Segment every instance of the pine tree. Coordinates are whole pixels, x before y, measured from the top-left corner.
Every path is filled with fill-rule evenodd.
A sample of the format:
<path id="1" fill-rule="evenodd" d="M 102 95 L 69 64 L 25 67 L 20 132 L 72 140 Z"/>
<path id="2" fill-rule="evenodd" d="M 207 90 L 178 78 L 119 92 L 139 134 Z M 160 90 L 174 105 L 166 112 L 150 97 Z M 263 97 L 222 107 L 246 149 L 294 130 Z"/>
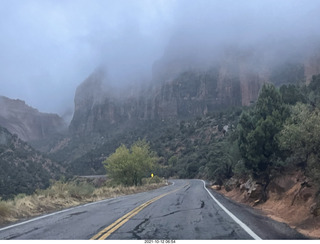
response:
<path id="1" fill-rule="evenodd" d="M 286 107 L 283 103 L 280 94 L 272 84 L 264 84 L 259 95 L 259 97 L 255 106 L 250 112 L 245 112 L 241 115 L 238 128 L 239 132 L 239 149 L 244 162 L 245 167 L 252 172 L 252 175 L 257 178 L 264 178 L 268 183 L 270 171 L 276 164 L 279 153 L 279 144 L 277 138 L 278 133 L 281 131 L 283 124 L 289 113 Z"/>

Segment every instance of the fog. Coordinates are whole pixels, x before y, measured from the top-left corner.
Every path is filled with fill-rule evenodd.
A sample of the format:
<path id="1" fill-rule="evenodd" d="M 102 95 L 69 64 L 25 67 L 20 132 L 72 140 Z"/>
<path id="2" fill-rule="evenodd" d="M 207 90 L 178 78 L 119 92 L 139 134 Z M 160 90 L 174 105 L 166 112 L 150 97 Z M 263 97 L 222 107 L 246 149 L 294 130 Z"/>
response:
<path id="1" fill-rule="evenodd" d="M 186 0 L 112 0 L 108 1 L 96 0 L 66 0 L 62 1 L 52 0 L 1 0 L 0 11 L 0 81 L 1 87 L 0 94 L 15 99 L 19 98 L 40 111 L 57 113 L 62 115 L 67 111 L 72 111 L 74 95 L 77 86 L 91 74 L 97 67 L 102 66 L 107 69 L 108 81 L 118 86 L 126 86 L 140 80 L 151 81 L 153 63 L 163 57 L 178 58 L 189 57 L 210 62 L 219 57 L 219 53 L 226 47 L 257 50 L 265 56 L 276 56 L 280 59 L 299 57 L 313 51 L 310 47 L 319 44 L 320 0 L 248 0 L 244 1 L 230 0 L 202 0 L 198 1 Z"/>

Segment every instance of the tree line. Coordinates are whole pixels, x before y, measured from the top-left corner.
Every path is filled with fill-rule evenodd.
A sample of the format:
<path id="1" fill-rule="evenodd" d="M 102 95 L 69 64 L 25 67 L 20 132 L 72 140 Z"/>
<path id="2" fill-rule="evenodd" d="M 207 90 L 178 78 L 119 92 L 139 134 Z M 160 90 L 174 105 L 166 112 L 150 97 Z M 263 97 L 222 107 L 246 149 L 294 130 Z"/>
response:
<path id="1" fill-rule="evenodd" d="M 303 170 L 307 176 L 311 178 L 316 184 L 320 184 L 320 115 L 319 111 L 320 107 L 320 75 L 313 76 L 309 85 L 284 85 L 278 88 L 269 83 L 264 84 L 260 92 L 258 99 L 254 105 L 248 108 L 244 108 L 240 116 L 236 130 L 224 141 L 226 151 L 222 157 L 228 155 L 232 158 L 229 162 L 223 159 L 217 168 L 225 168 L 224 172 L 221 177 L 221 172 L 215 173 L 211 166 L 211 179 L 222 178 L 227 179 L 232 175 L 236 174 L 240 175 L 249 175 L 263 184 L 267 185 L 273 176 L 291 167 L 297 167 Z M 231 169 L 226 170 L 229 166 Z"/>

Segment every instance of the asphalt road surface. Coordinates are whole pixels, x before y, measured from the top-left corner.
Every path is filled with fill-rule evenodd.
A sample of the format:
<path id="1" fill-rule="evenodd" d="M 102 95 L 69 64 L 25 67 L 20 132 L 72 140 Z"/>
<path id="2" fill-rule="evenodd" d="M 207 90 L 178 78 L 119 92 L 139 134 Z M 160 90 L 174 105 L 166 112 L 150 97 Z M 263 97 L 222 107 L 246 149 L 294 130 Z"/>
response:
<path id="1" fill-rule="evenodd" d="M 173 180 L 171 185 L 152 191 L 105 200 L 45 215 L 9 226 L 0 229 L 0 239 L 20 239 L 24 240 L 37 239 L 53 240 L 60 239 L 86 240 L 91 239 L 113 239 L 122 240 L 126 239 L 177 240 L 239 239 L 302 239 L 306 238 L 283 223 L 276 222 L 262 215 L 258 211 L 231 201 L 205 187 L 205 182 L 201 180 Z"/>

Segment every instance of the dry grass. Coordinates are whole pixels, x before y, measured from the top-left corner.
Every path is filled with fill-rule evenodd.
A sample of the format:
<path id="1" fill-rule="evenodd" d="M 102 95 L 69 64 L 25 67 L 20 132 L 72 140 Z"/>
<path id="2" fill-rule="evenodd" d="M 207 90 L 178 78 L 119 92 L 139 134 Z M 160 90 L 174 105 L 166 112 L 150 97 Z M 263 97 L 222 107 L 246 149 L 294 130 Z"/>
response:
<path id="1" fill-rule="evenodd" d="M 3 201 L 0 201 L 0 217 L 2 217 L 3 218 L 8 216 L 9 214 L 10 216 L 10 211 L 11 207 L 10 206 L 7 202 Z"/>
<path id="2" fill-rule="evenodd" d="M 86 182 L 71 182 L 67 183 L 59 181 L 56 182 L 46 190 L 38 190 L 35 194 L 28 196 L 21 194 L 17 196 L 12 200 L 4 201 L 0 201 L 0 225 L 7 224 L 23 218 L 33 217 L 39 215 L 90 202 L 92 202 L 114 197 L 142 192 L 155 189 L 166 185 L 166 182 L 162 181 L 159 183 L 145 184 L 147 185 L 129 187 L 119 186 L 114 187 L 106 186 L 96 188 L 92 185 Z"/>

